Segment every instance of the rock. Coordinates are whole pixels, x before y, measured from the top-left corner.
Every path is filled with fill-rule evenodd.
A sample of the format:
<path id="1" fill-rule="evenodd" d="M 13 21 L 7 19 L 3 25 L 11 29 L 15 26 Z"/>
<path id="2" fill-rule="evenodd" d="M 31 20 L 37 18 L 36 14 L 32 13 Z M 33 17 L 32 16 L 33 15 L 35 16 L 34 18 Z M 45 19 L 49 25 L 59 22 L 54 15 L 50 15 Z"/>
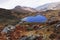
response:
<path id="1" fill-rule="evenodd" d="M 60 34 L 60 24 L 56 24 L 56 26 L 54 28 L 54 32 L 58 34 Z"/>
<path id="2" fill-rule="evenodd" d="M 20 40 L 39 40 L 43 37 L 39 35 L 32 35 L 30 36 L 25 36 L 19 39 Z"/>
<path id="3" fill-rule="evenodd" d="M 3 29 L 3 30 L 1 31 L 6 33 L 16 28 L 14 27 L 16 26 L 9 25 Z"/>

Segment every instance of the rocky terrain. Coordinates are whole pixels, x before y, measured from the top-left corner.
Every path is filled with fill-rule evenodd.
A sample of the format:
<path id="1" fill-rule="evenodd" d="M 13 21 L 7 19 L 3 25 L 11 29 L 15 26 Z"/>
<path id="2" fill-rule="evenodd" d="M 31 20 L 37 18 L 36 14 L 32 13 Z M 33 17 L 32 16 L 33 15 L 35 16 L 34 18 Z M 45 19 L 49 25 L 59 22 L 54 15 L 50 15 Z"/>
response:
<path id="1" fill-rule="evenodd" d="M 56 10 L 54 9 L 52 11 L 51 9 L 48 10 L 45 10 L 45 11 L 40 11 L 40 10 L 38 11 L 36 9 L 30 8 L 29 7 L 20 7 L 20 6 L 17 6 L 14 9 L 3 9 L 3 8 L 0 8 L 0 40 L 60 40 L 60 10 L 59 9 L 57 10 L 57 9 Z M 35 16 L 39 14 L 39 15 L 42 15 L 45 16 L 48 19 L 46 23 L 27 23 L 27 22 L 22 22 L 21 19 L 28 16 Z M 55 4 L 49 4 L 49 5 L 55 5 Z M 53 7 L 51 6 L 52 8 L 56 6 L 53 6 Z M 47 7 L 47 8 L 50 8 L 50 7 Z M 56 4 L 57 5 L 57 3 Z M 59 3 L 58 4 L 59 4 Z M 59 8 L 59 7 L 58 8 Z"/>

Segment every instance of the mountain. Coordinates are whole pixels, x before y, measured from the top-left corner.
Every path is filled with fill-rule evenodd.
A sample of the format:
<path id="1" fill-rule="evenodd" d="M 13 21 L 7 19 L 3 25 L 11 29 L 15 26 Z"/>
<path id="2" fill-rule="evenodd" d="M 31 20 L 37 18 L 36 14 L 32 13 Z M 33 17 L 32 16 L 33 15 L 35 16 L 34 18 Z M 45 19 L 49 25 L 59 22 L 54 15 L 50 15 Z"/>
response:
<path id="1" fill-rule="evenodd" d="M 16 6 L 13 10 L 12 8 L 13 11 L 18 12 L 28 13 L 31 12 L 37 12 L 37 10 L 33 8 L 27 7 L 22 6 L 24 7 L 22 7 L 20 6 Z"/>
<path id="2" fill-rule="evenodd" d="M 0 8 L 0 28 L 5 26 L 5 25 L 9 25 L 9 24 L 15 25 L 19 20 L 18 20 L 18 17 L 12 14 L 15 14 L 15 13 L 12 12 L 12 10 L 9 9 L 3 9 L 3 8 Z M 17 14 L 17 13 L 16 14 Z"/>
<path id="3" fill-rule="evenodd" d="M 60 2 L 54 2 L 56 3 L 51 3 L 45 4 L 36 8 L 38 10 L 43 10 L 41 11 L 50 10 L 60 10 Z"/>
<path id="4" fill-rule="evenodd" d="M 45 15 L 49 20 L 52 16 L 54 19 L 54 15 L 56 19 L 60 20 L 59 17 L 60 19 L 60 10 L 53 10 L 55 9 L 50 10 L 46 9 L 50 7 L 47 6 L 47 8 L 43 9 L 42 8 L 38 10 L 42 11 L 40 10 L 46 10 L 48 11 L 43 11 L 39 13 L 37 13 L 38 11 L 37 10 L 33 8 L 27 7 L 16 6 L 15 8 L 11 9 L 6 9 L 0 8 L 0 27 L 7 25 L 11 25 L 10 24 L 14 25 L 21 21 L 22 18 L 29 16 L 33 16 L 38 14 L 42 14 Z M 58 8 L 60 7 L 55 7 Z M 48 5 L 47 3 L 46 5 Z M 40 7 L 42 7 L 41 5 Z M 58 4 L 58 6 L 59 6 L 59 5 Z M 43 7 L 44 7 L 44 6 L 43 5 Z M 45 5 L 45 7 L 46 7 L 46 6 Z"/>
<path id="5" fill-rule="evenodd" d="M 6 25 L 14 25 L 18 23 L 19 21 L 20 23 L 20 19 L 30 15 L 35 15 L 36 10 L 32 8 L 26 7 L 17 6 L 13 9 L 8 9 L 0 8 L 0 27 L 4 27 Z"/>

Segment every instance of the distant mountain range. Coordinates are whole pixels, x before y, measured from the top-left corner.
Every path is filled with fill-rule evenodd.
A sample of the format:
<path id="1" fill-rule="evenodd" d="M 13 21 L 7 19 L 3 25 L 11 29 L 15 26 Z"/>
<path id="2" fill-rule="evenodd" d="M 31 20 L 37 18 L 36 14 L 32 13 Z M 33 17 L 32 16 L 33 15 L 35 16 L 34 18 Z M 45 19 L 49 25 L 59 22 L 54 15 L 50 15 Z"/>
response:
<path id="1" fill-rule="evenodd" d="M 35 8 L 26 7 L 16 6 L 13 10 L 18 12 L 22 12 L 23 10 L 24 13 L 35 12 L 39 12 L 49 10 L 60 10 L 60 2 L 56 2 L 52 3 L 48 3 L 41 6 L 39 6 L 34 9 Z"/>
<path id="2" fill-rule="evenodd" d="M 60 2 L 54 2 L 56 3 L 51 3 L 45 4 L 36 8 L 38 10 L 46 11 L 47 10 L 60 10 Z"/>
<path id="3" fill-rule="evenodd" d="M 60 2 L 56 2 L 54 3 L 48 3 L 41 6 L 39 6 L 35 8 L 26 7 L 17 5 L 17 6 L 10 10 L 17 12 L 28 13 L 33 13 L 34 11 L 34 13 L 43 11 L 50 10 L 60 10 Z"/>

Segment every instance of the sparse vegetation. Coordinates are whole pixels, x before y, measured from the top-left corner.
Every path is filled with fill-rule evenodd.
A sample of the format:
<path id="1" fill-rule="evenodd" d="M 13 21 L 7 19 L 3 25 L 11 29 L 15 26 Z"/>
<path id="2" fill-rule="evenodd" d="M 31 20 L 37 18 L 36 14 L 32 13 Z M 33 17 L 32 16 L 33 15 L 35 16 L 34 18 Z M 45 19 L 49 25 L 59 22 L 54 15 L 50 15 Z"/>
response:
<path id="1" fill-rule="evenodd" d="M 22 13 L 21 11 L 20 13 L 9 10 L 6 10 L 6 9 L 0 9 L 0 32 L 4 29 L 4 27 L 7 27 L 5 25 L 13 25 L 17 27 L 14 30 L 10 32 L 9 36 L 10 35 L 9 37 L 10 37 L 11 40 L 16 40 L 23 37 L 22 36 L 30 36 L 30 35 L 37 36 L 38 35 L 38 37 L 36 39 L 33 39 L 36 40 L 37 39 L 40 40 L 39 38 L 41 37 L 39 35 L 41 35 L 43 37 L 41 40 L 44 40 L 44 36 L 46 40 L 52 39 L 53 40 L 53 39 L 56 39 L 59 38 L 60 35 L 60 26 L 58 26 L 60 22 L 60 17 L 59 14 L 60 14 L 60 10 L 47 10 L 48 11 L 40 12 L 40 14 L 46 16 L 48 18 L 48 21 L 45 23 L 42 24 L 41 23 L 26 23 L 26 22 L 23 22 L 21 24 L 18 24 L 19 22 L 21 22 L 21 19 L 28 16 L 32 16 L 33 15 L 34 16 L 34 15 L 37 15 L 37 13 Z M 5 34 L 5 33 L 0 33 L 1 36 L 0 36 L 1 40 L 6 40 L 7 37 L 5 36 L 9 34 Z M 38 31 L 37 29 L 39 29 Z M 54 32 L 55 34 L 53 34 Z M 56 29 L 58 29 L 56 30 Z M 55 34 L 57 34 L 55 35 Z M 57 27 L 57 28 L 56 27 Z M 39 35 L 38 34 L 39 34 Z M 59 36 L 58 35 L 59 35 Z M 47 39 L 46 38 L 47 38 Z"/>

